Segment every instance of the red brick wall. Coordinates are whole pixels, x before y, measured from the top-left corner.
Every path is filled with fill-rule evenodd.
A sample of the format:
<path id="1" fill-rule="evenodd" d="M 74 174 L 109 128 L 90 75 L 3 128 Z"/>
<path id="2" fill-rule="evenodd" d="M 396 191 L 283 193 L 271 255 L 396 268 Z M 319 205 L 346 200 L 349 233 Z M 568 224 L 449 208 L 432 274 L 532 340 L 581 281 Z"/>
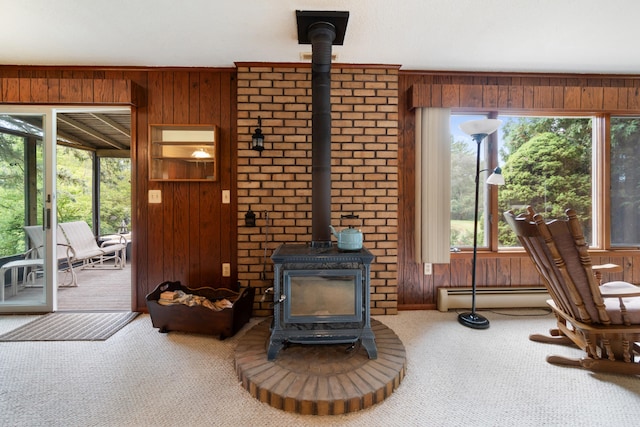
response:
<path id="1" fill-rule="evenodd" d="M 272 314 L 271 303 L 259 301 L 266 288 L 272 286 L 273 275 L 272 252 L 282 243 L 311 243 L 311 70 L 309 65 L 237 64 L 238 162 L 238 278 L 242 285 L 256 287 L 258 294 L 253 315 L 268 315 Z M 340 214 L 355 212 L 363 221 L 364 244 L 376 257 L 372 265 L 371 288 L 371 314 L 397 314 L 397 249 L 398 171 L 398 67 L 358 67 L 333 65 L 332 74 L 332 225 L 340 226 Z M 258 115 L 262 120 L 262 130 L 265 135 L 265 149 L 261 154 L 250 149 L 251 136 L 257 126 Z M 244 216 L 250 207 L 258 217 L 256 227 L 245 227 Z M 267 260 L 264 264 L 266 212 L 268 216 Z"/>

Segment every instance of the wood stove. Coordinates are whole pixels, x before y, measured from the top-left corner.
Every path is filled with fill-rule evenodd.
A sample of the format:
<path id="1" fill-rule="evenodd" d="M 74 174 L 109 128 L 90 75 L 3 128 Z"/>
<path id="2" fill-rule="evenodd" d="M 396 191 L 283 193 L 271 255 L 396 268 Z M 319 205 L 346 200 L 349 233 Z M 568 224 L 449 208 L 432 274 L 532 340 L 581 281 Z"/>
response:
<path id="1" fill-rule="evenodd" d="M 297 11 L 299 44 L 312 44 L 312 218 L 312 240 L 310 244 L 283 244 L 271 256 L 274 266 L 274 316 L 267 354 L 269 360 L 273 360 L 286 343 L 319 344 L 361 342 L 371 360 L 377 358 L 375 338 L 370 325 L 370 267 L 374 256 L 366 249 L 347 252 L 341 251 L 332 243 L 330 226 L 331 210 L 331 45 L 343 43 L 349 12 L 317 11 Z"/>
<path id="2" fill-rule="evenodd" d="M 283 244 L 270 256 L 274 264 L 274 316 L 267 353 L 269 361 L 275 359 L 279 351 L 288 343 L 311 344 L 332 344 L 360 342 L 366 350 L 370 359 L 377 359 L 377 350 L 370 322 L 370 266 L 374 256 L 366 249 L 348 252 L 340 251 L 334 246 L 327 248 L 314 248 L 307 245 L 293 244 Z"/>

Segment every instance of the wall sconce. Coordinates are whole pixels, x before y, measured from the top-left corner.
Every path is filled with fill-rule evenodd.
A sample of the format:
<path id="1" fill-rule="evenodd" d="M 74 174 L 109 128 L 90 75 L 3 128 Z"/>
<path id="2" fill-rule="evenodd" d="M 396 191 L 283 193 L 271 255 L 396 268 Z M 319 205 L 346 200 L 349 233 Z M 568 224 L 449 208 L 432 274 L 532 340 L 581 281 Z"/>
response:
<path id="1" fill-rule="evenodd" d="M 256 225 L 256 216 L 254 212 L 252 211 L 250 207 L 249 208 L 248 212 L 246 212 L 245 217 L 245 226 L 250 227 L 255 227 Z"/>
<path id="2" fill-rule="evenodd" d="M 258 128 L 257 128 L 252 136 L 252 140 L 251 147 L 252 149 L 261 153 L 264 149 L 264 135 L 262 134 L 261 125 L 261 119 L 262 118 L 258 117 Z"/>

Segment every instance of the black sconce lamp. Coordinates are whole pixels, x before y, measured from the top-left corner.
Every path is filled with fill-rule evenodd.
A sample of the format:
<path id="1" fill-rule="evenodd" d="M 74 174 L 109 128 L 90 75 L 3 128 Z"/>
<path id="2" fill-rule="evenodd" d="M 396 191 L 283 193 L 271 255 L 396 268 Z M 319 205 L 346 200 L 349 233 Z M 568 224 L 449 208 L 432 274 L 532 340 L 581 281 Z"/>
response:
<path id="1" fill-rule="evenodd" d="M 252 140 L 251 147 L 252 149 L 261 153 L 264 149 L 264 136 L 261 129 L 261 119 L 262 118 L 258 117 L 258 128 L 257 128 L 252 136 Z"/>
<path id="2" fill-rule="evenodd" d="M 248 211 L 245 215 L 245 226 L 250 227 L 255 227 L 256 225 L 256 216 L 254 212 L 250 209 L 250 206 Z"/>

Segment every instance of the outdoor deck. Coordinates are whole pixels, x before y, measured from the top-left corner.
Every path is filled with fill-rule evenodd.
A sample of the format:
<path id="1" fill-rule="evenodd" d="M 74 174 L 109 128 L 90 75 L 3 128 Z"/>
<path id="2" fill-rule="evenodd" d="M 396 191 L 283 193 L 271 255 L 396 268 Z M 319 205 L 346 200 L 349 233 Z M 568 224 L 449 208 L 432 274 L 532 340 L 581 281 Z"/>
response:
<path id="1" fill-rule="evenodd" d="M 78 287 L 58 287 L 58 311 L 77 311 L 81 310 L 92 311 L 104 310 L 109 311 L 131 311 L 131 266 L 129 262 L 124 269 L 76 269 Z M 11 304 L 15 301 L 25 302 L 39 297 L 43 291 L 42 286 L 37 281 L 35 287 L 21 288 L 16 297 L 7 297 L 6 302 Z"/>
<path id="2" fill-rule="evenodd" d="M 131 264 L 127 263 L 125 269 L 114 269 L 86 270 L 78 269 L 77 273 L 78 287 L 62 287 L 58 289 L 58 310 L 124 310 L 129 311 L 131 307 Z"/>

